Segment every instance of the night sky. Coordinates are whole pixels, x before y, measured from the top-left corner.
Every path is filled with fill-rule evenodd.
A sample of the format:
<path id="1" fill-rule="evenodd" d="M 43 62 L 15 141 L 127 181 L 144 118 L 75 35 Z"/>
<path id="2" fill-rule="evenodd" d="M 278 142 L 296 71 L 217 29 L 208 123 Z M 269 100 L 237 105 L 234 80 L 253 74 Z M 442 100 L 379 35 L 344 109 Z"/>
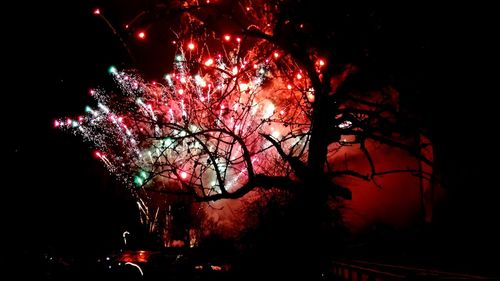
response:
<path id="1" fill-rule="evenodd" d="M 92 16 L 91 12 L 97 1 L 64 1 L 56 4 L 34 4 L 21 3 L 6 9 L 16 16 L 12 19 L 3 19 L 2 44 L 4 49 L 2 87 L 3 148 L 6 170 L 3 176 L 1 217 L 2 243 L 21 249 L 48 248 L 69 252 L 104 251 L 115 248 L 123 231 L 133 228 L 137 222 L 134 204 L 101 164 L 93 158 L 88 145 L 82 144 L 80 138 L 52 129 L 53 118 L 82 112 L 89 99 L 88 88 L 106 83 L 107 68 L 111 65 L 120 66 L 127 62 L 127 57 L 117 40 L 101 21 Z M 494 214 L 499 210 L 495 195 L 498 184 L 496 165 L 497 160 L 498 142 L 492 131 L 498 127 L 491 97 L 497 95 L 497 90 L 487 88 L 488 43 L 481 38 L 488 33 L 488 17 L 481 8 L 459 7 L 439 7 L 423 5 L 404 9 L 405 13 L 391 19 L 404 20 L 402 25 L 393 24 L 393 34 L 399 34 L 402 41 L 401 52 L 395 54 L 400 64 L 408 63 L 401 76 L 409 79 L 405 85 L 421 94 L 421 98 L 413 99 L 411 103 L 423 114 L 440 141 L 440 155 L 449 186 L 454 189 L 436 220 L 450 239 L 469 247 L 495 245 L 498 250 L 495 228 L 498 220 Z M 159 50 L 166 42 L 143 46 L 130 44 L 140 60 L 138 65 L 149 77 L 160 75 L 162 61 L 169 57 L 163 54 L 155 61 L 144 48 Z M 128 13 L 125 9 L 108 17 L 115 20 Z M 386 14 L 398 14 L 395 8 Z"/>
<path id="2" fill-rule="evenodd" d="M 24 249 L 36 248 L 73 253 L 78 252 L 108 251 L 118 246 L 123 231 L 131 229 L 138 218 L 133 203 L 101 164 L 92 157 L 90 147 L 75 136 L 53 129 L 53 118 L 80 113 L 89 100 L 88 88 L 105 83 L 107 68 L 112 64 L 119 65 L 123 60 L 115 41 L 103 24 L 91 15 L 91 4 L 82 4 L 77 0 L 67 4 L 31 4 L 29 10 L 19 6 L 10 8 L 20 11 L 7 36 L 9 40 L 4 44 L 9 48 L 6 83 L 10 92 L 4 92 L 4 105 L 10 109 L 4 111 L 8 134 L 3 143 L 7 142 L 7 166 L 9 177 L 4 181 L 2 198 L 10 204 L 2 206 L 2 214 L 3 234 L 9 237 L 2 242 Z"/>

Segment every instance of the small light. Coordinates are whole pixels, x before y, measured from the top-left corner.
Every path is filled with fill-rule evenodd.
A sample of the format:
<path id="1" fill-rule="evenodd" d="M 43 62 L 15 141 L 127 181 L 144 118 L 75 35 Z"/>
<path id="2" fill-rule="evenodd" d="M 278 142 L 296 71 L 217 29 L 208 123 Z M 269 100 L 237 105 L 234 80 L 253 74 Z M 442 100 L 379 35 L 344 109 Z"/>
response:
<path id="1" fill-rule="evenodd" d="M 111 66 L 108 68 L 108 72 L 111 74 L 117 74 L 117 70 L 115 66 Z"/>
<path id="2" fill-rule="evenodd" d="M 233 75 L 237 75 L 238 73 L 238 68 L 236 65 L 234 68 L 233 66 L 232 73 Z"/>
<path id="3" fill-rule="evenodd" d="M 140 40 L 144 40 L 146 37 L 146 33 L 143 31 L 139 31 L 141 32 L 138 32 L 137 36 Z"/>
<path id="4" fill-rule="evenodd" d="M 186 172 L 182 171 L 180 174 L 180 176 L 182 179 L 186 179 L 188 175 Z"/>
<path id="5" fill-rule="evenodd" d="M 210 66 L 214 63 L 213 59 L 210 58 L 206 60 L 204 64 L 205 64 L 205 66 L 209 67 Z"/>
<path id="6" fill-rule="evenodd" d="M 93 14 L 96 15 L 100 15 L 100 13 L 101 13 L 99 8 L 97 8 L 93 10 Z"/>
<path id="7" fill-rule="evenodd" d="M 178 92 L 181 96 L 182 95 L 184 94 L 184 90 L 183 89 L 179 89 Z"/>
<path id="8" fill-rule="evenodd" d="M 284 109 L 283 111 L 282 109 L 280 112 L 280 115 L 284 115 L 285 113 Z"/>
<path id="9" fill-rule="evenodd" d="M 314 94 L 310 93 L 309 94 L 308 92 L 307 97 L 309 101 L 310 102 L 314 102 L 315 98 Z"/>
<path id="10" fill-rule="evenodd" d="M 225 41 L 230 41 L 231 40 L 231 36 L 229 35 L 225 35 L 224 38 Z"/>
<path id="11" fill-rule="evenodd" d="M 96 157 L 101 158 L 102 156 L 100 152 L 98 151 L 97 150 L 94 154 Z"/>
<path id="12" fill-rule="evenodd" d="M 324 66 L 325 65 L 325 61 L 323 59 L 319 59 L 318 63 L 320 67 L 321 66 Z"/>
<path id="13" fill-rule="evenodd" d="M 279 53 L 278 52 L 274 52 L 274 54 L 273 54 L 275 59 L 277 59 L 279 57 Z"/>
<path id="14" fill-rule="evenodd" d="M 191 43 L 188 44 L 188 49 L 193 50 L 194 50 L 195 46 L 195 44 L 191 42 Z"/>
<path id="15" fill-rule="evenodd" d="M 244 83 L 240 83 L 242 84 L 239 84 L 239 87 L 241 91 L 245 91 L 248 90 L 249 87 L 248 84 Z"/>
<path id="16" fill-rule="evenodd" d="M 60 126 L 60 122 L 57 120 L 55 120 L 54 123 L 54 127 L 59 127 Z"/>
<path id="17" fill-rule="evenodd" d="M 292 89 L 292 85 L 288 84 L 287 87 L 288 90 L 291 90 Z"/>
<path id="18" fill-rule="evenodd" d="M 143 183 L 143 179 L 141 177 L 137 176 L 134 178 L 134 180 L 135 184 L 139 186 L 141 186 Z"/>
<path id="19" fill-rule="evenodd" d="M 246 11 L 250 11 L 250 7 L 246 7 Z"/>
<path id="20" fill-rule="evenodd" d="M 300 79 L 298 80 L 302 79 L 302 76 L 299 72 L 296 77 L 298 78 L 296 79 Z"/>
<path id="21" fill-rule="evenodd" d="M 236 40 L 239 44 L 241 42 L 241 38 L 239 37 L 237 37 Z"/>
<path id="22" fill-rule="evenodd" d="M 125 29 L 128 29 L 129 27 L 129 25 L 127 23 L 125 26 Z"/>
<path id="23" fill-rule="evenodd" d="M 187 81 L 185 77 L 181 77 L 180 80 L 181 83 L 185 84 Z"/>

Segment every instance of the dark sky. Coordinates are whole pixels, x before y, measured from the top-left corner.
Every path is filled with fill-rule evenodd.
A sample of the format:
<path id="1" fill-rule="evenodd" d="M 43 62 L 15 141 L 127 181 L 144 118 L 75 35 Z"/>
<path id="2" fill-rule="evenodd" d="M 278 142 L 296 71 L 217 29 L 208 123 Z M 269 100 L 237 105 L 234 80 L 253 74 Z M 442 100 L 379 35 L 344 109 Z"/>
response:
<path id="1" fill-rule="evenodd" d="M 121 242 L 121 235 L 124 230 L 130 230 L 137 217 L 133 204 L 100 163 L 91 157 L 91 150 L 75 136 L 55 130 L 52 126 L 54 117 L 78 115 L 90 100 L 87 93 L 90 87 L 99 85 L 109 66 L 123 61 L 115 42 L 101 23 L 91 15 L 91 4 L 79 4 L 84 1 L 64 1 L 60 3 L 20 4 L 9 9 L 18 16 L 8 23 L 3 45 L 7 47 L 6 56 L 7 65 L 3 66 L 8 74 L 4 77 L 8 92 L 4 91 L 4 140 L 4 149 L 7 169 L 6 178 L 2 185 L 3 190 L 1 216 L 2 232 L 7 238 L 2 241 L 12 246 L 28 249 L 38 246 L 42 250 L 50 246 L 58 251 L 79 252 L 113 249 Z"/>
<path id="2" fill-rule="evenodd" d="M 7 169 L 2 184 L 1 233 L 7 237 L 1 241 L 16 246 L 35 245 L 43 247 L 51 245 L 58 249 L 71 250 L 97 249 L 117 243 L 122 231 L 132 227 L 135 216 L 133 204 L 98 162 L 92 158 L 89 148 L 76 137 L 52 129 L 52 121 L 55 117 L 79 113 L 90 100 L 87 93 L 89 87 L 101 85 L 110 65 L 121 65 L 127 59 L 119 43 L 102 22 L 90 14 L 97 1 L 62 1 L 62 3 L 20 3 L 4 8 L 14 17 L 2 19 L 2 45 L 4 49 L 2 87 L 3 146 Z M 409 37 L 407 32 L 415 32 L 424 39 L 426 59 L 417 64 L 419 58 L 411 57 L 410 61 L 418 65 L 414 70 L 424 80 L 415 82 L 421 89 L 424 102 L 416 102 L 440 139 L 444 170 L 449 174 L 450 184 L 456 191 L 443 214 L 446 227 L 471 233 L 479 240 L 478 232 L 491 236 L 493 215 L 498 209 L 494 194 L 498 184 L 495 176 L 496 166 L 485 161 L 496 162 L 498 144 L 492 131 L 498 127 L 494 121 L 496 116 L 491 96 L 497 95 L 496 89 L 487 89 L 488 42 L 482 38 L 490 31 L 486 8 L 456 7 L 438 7 L 425 4 L 425 6 L 407 7 L 403 10 L 412 16 L 405 21 L 413 24 L 394 28 L 394 36 Z M 159 72 L 158 63 L 145 54 L 141 67 L 146 71 Z M 139 54 L 149 53 L 138 46 L 131 44 Z M 118 19 L 125 9 L 117 14 L 110 13 L 110 19 Z M 166 43 L 149 44 L 153 49 Z M 387 14 L 399 12 L 390 10 Z"/>

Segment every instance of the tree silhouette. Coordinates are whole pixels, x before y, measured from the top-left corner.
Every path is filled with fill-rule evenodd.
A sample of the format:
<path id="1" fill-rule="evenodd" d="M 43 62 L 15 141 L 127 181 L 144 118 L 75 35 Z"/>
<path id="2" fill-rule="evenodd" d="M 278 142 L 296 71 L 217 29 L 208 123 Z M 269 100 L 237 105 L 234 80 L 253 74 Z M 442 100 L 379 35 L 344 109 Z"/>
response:
<path id="1" fill-rule="evenodd" d="M 95 144 L 97 157 L 131 189 L 147 219 L 154 221 L 158 211 L 151 211 L 147 198 L 152 192 L 193 197 L 197 201 L 209 202 L 224 199 L 237 199 L 256 189 L 272 190 L 277 189 L 296 194 L 304 215 L 304 226 L 311 241 L 322 235 L 322 221 L 328 200 L 337 198 L 350 199 L 350 190 L 337 179 L 354 178 L 377 183 L 377 177 L 393 173 L 409 172 L 432 181 L 432 169 L 403 168 L 394 170 L 381 170 L 372 156 L 376 146 L 390 147 L 412 157 L 423 165 L 432 166 L 432 147 L 426 132 L 416 117 L 401 107 L 399 91 L 382 73 L 370 52 L 376 49 L 377 30 L 370 30 L 377 20 L 370 9 L 360 9 L 355 13 L 348 9 L 336 13 L 340 18 L 330 17 L 329 26 L 324 25 L 331 12 L 318 9 L 319 1 L 258 1 L 170 1 L 151 5 L 127 26 L 129 33 L 143 39 L 146 35 L 143 28 L 155 24 L 159 19 L 174 17 L 180 21 L 180 27 L 174 34 L 176 51 L 173 69 L 162 82 L 148 82 L 132 71 L 109 68 L 117 87 L 111 91 L 96 89 L 91 92 L 97 101 L 97 108 L 87 108 L 87 115 L 74 119 L 55 120 L 55 126 L 72 130 Z M 347 156 L 346 151 L 359 151 L 367 164 L 362 166 L 339 164 L 339 156 Z M 355 38 L 367 30 L 368 35 Z M 370 19 L 357 22 L 361 17 Z"/>

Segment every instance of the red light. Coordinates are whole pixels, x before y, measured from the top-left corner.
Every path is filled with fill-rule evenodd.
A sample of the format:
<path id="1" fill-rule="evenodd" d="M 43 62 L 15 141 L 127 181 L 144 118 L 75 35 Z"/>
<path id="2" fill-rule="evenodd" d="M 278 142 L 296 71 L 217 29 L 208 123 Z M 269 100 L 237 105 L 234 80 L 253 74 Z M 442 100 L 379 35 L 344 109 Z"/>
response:
<path id="1" fill-rule="evenodd" d="M 299 72 L 296 77 L 298 78 L 296 79 L 300 79 L 298 80 L 302 79 L 302 76 Z"/>
<path id="2" fill-rule="evenodd" d="M 67 125 L 71 125 L 72 121 L 72 120 L 68 118 L 66 121 L 66 123 Z"/>
<path id="3" fill-rule="evenodd" d="M 79 122 L 82 122 L 83 120 L 83 116 L 79 116 L 78 118 Z"/>
<path id="4" fill-rule="evenodd" d="M 237 37 L 236 40 L 239 44 L 241 42 L 241 38 Z"/>
<path id="5" fill-rule="evenodd" d="M 188 44 L 188 49 L 193 50 L 194 50 L 195 46 L 195 44 L 191 42 L 191 43 Z"/>
<path id="6" fill-rule="evenodd" d="M 137 35 L 138 39 L 143 40 L 146 38 L 146 33 L 144 31 L 140 31 Z"/>
<path id="7" fill-rule="evenodd" d="M 250 7 L 246 7 L 246 10 L 249 11 L 250 11 Z"/>
<path id="8" fill-rule="evenodd" d="M 100 15 L 100 10 L 101 9 L 97 8 L 95 10 L 94 8 L 93 14 L 96 15 Z"/>
<path id="9" fill-rule="evenodd" d="M 188 175 L 186 172 L 182 171 L 180 174 L 180 176 L 182 179 L 186 179 Z"/>
<path id="10" fill-rule="evenodd" d="M 280 113 L 280 115 L 284 115 L 285 114 L 284 110 L 281 110 Z"/>
<path id="11" fill-rule="evenodd" d="M 318 63 L 320 67 L 321 66 L 324 66 L 325 65 L 325 61 L 323 59 L 319 59 Z"/>
<path id="12" fill-rule="evenodd" d="M 231 37 L 230 35 L 225 35 L 224 38 L 225 41 L 230 41 Z"/>
<path id="13" fill-rule="evenodd" d="M 287 87 L 288 90 L 291 90 L 292 89 L 292 85 L 288 84 Z"/>
<path id="14" fill-rule="evenodd" d="M 127 23 L 125 26 L 125 29 L 128 29 L 129 27 L 129 25 Z"/>
<path id="15" fill-rule="evenodd" d="M 99 151 L 95 151 L 94 154 L 96 157 L 101 158 L 102 156 L 100 152 Z"/>
<path id="16" fill-rule="evenodd" d="M 59 127 L 60 126 L 60 122 L 57 120 L 55 120 L 54 123 L 54 127 Z"/>
<path id="17" fill-rule="evenodd" d="M 276 59 L 279 57 L 279 53 L 278 52 L 274 52 L 274 54 L 273 54 Z"/>

